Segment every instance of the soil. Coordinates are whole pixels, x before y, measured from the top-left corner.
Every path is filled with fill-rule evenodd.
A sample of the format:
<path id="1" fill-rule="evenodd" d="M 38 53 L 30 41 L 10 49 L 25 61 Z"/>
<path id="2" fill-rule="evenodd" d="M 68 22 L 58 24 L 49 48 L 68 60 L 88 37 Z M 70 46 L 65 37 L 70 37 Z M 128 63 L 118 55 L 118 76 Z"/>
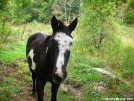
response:
<path id="1" fill-rule="evenodd" d="M 76 96 L 74 97 L 78 100 L 76 101 L 82 101 L 82 94 L 79 89 L 75 88 L 71 85 L 63 84 L 61 84 L 60 87 L 65 93 L 68 93 L 74 96 Z"/>
<path id="2" fill-rule="evenodd" d="M 12 65 L 14 66 L 4 66 L 0 65 L 0 81 L 2 81 L 4 83 L 10 83 L 12 86 L 14 90 L 18 85 L 22 85 L 18 87 L 21 87 L 19 93 L 15 94 L 10 97 L 10 101 L 36 101 L 36 98 L 34 98 L 31 96 L 32 82 L 32 81 L 26 83 L 23 79 L 22 81 L 21 75 L 16 71 L 18 71 L 16 66 Z M 80 89 L 77 89 L 70 85 L 64 84 L 62 84 L 60 88 L 64 92 L 68 94 L 70 94 L 74 96 L 76 96 L 74 97 L 78 100 L 76 101 L 81 101 L 82 95 L 82 93 L 78 90 Z M 8 77 L 12 76 L 14 79 L 14 81 L 11 81 L 7 79 Z"/>

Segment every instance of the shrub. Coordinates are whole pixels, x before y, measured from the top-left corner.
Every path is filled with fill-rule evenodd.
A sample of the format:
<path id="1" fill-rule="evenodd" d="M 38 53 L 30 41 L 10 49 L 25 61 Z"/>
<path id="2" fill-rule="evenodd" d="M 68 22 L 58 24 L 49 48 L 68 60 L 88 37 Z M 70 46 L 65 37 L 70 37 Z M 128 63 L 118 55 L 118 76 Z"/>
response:
<path id="1" fill-rule="evenodd" d="M 125 14 L 124 21 L 129 24 L 134 24 L 134 12 L 128 12 Z"/>
<path id="2" fill-rule="evenodd" d="M 8 23 L 7 25 L 5 21 L 0 21 L 0 50 L 1 50 L 4 44 L 8 42 L 8 38 L 11 32 L 11 30 L 9 26 L 8 27 Z"/>

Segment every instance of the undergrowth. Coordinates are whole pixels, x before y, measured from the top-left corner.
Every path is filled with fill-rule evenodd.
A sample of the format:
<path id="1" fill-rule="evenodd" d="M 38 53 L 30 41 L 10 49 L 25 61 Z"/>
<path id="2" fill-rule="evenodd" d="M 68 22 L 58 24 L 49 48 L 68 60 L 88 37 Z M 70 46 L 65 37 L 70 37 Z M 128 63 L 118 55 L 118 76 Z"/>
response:
<path id="1" fill-rule="evenodd" d="M 0 62 L 3 64 L 7 64 L 5 65 L 10 64 L 17 62 L 18 60 L 25 59 L 26 58 L 25 51 L 25 44 L 10 44 L 4 47 L 3 48 L 0 52 Z"/>
<path id="2" fill-rule="evenodd" d="M 116 44 L 113 46 L 111 46 L 103 51 L 103 57 L 99 57 L 93 56 L 89 54 L 83 55 L 85 53 L 79 53 L 78 47 L 80 47 L 76 40 L 75 42 L 74 40 L 74 45 L 73 45 L 67 69 L 68 71 L 68 75 L 64 83 L 73 86 L 75 89 L 79 89 L 82 93 L 82 101 L 101 101 L 105 99 L 103 98 L 116 98 L 116 97 L 120 98 L 124 97 L 124 95 L 131 93 L 133 93 L 134 85 L 133 87 L 134 81 L 134 74 L 133 70 L 134 62 L 134 57 L 133 55 L 134 49 L 131 44 L 127 45 L 121 44 Z M 0 52 L 0 64 L 4 66 L 0 66 L 0 75 L 1 73 L 0 82 L 0 101 L 17 101 L 20 97 L 25 99 L 22 101 L 29 101 L 28 96 L 30 96 L 30 91 L 32 87 L 32 81 L 30 72 L 28 68 L 28 65 L 25 60 L 26 60 L 25 50 L 26 42 L 30 32 L 29 32 L 25 29 L 26 30 L 21 39 L 17 39 L 20 41 L 16 43 L 8 43 Z M 100 74 L 92 72 L 86 72 L 85 69 L 90 69 L 94 67 L 98 67 L 106 69 L 110 71 L 111 71 L 122 79 L 130 83 L 131 84 L 127 85 L 119 81 L 116 82 L 116 91 L 113 92 L 114 88 L 115 85 L 113 80 L 108 78 L 103 78 Z M 60 89 L 58 93 L 58 99 L 62 99 L 62 101 L 77 101 L 76 97 L 68 92 L 69 93 L 66 93 Z M 100 82 L 104 82 L 106 86 L 103 86 L 107 89 L 107 93 L 99 93 L 95 91 L 94 90 L 94 86 Z M 45 94 L 45 99 L 46 99 L 50 100 L 51 92 L 50 94 L 50 89 L 51 85 L 49 83 L 46 85 Z M 12 73 L 9 73 L 11 68 Z M 119 42 L 120 43 L 122 41 L 117 41 L 117 43 Z M 7 71 L 7 74 L 4 72 L 3 71 Z M 130 32 L 133 32 L 132 28 Z M 120 36 L 124 36 L 126 34 L 124 34 Z M 74 37 L 78 37 L 75 34 Z M 7 65 L 12 67 L 7 67 Z M 5 66 L 5 70 L 3 70 Z M 123 38 L 124 40 L 124 37 L 120 37 Z M 125 30 L 129 30 L 125 29 L 123 30 Z M 28 33 L 28 35 L 25 34 Z M 18 99 L 15 98 L 18 97 Z M 132 38 L 132 33 L 131 36 Z M 117 46 L 119 45 L 120 47 Z"/>

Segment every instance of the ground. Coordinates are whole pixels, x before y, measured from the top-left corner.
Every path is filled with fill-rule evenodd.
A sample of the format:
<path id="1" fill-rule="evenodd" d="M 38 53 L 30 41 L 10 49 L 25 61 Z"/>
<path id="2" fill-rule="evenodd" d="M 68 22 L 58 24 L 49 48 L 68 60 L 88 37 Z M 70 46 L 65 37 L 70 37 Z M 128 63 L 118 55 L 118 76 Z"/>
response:
<path id="1" fill-rule="evenodd" d="M 91 83 L 85 84 L 85 86 L 78 87 L 81 86 L 74 83 L 76 83 L 75 79 L 71 79 L 68 75 L 66 82 L 60 86 L 60 88 L 58 92 L 58 98 L 57 96 L 58 101 L 93 101 L 91 100 L 98 101 L 102 101 L 97 99 L 99 99 L 114 98 L 127 98 L 131 99 L 128 101 L 132 101 L 132 100 L 134 96 L 134 90 L 130 88 L 125 84 L 126 85 L 121 84 L 115 88 L 107 88 L 111 86 L 109 86 L 107 87 L 105 80 L 103 80 L 100 82 L 100 78 L 97 77 L 99 76 L 98 74 L 96 79 L 96 77 L 93 78 L 92 79 L 90 75 L 89 78 L 91 79 Z M 20 61 L 20 62 L 10 65 L 0 65 L 0 101 L 37 101 L 35 97 L 34 99 L 31 95 L 32 87 L 32 81 L 30 72 L 28 68 L 27 63 Z M 48 82 L 45 88 L 45 92 L 44 97 L 45 101 L 50 101 L 51 93 L 51 86 Z M 103 93 L 103 90 L 99 91 L 99 86 L 96 87 L 98 88 L 94 90 L 95 85 L 99 85 L 101 83 L 103 83 L 103 85 L 105 85 L 100 87 L 105 89 Z M 73 84 L 67 84 L 68 80 L 70 81 L 68 82 L 73 82 Z M 95 75 L 97 74 L 92 74 Z M 98 81 L 97 79 L 98 78 Z"/>
<path id="2" fill-rule="evenodd" d="M 32 80 L 26 80 L 22 78 L 22 73 L 19 72 L 19 67 L 18 69 L 17 65 L 5 66 L 0 65 L 0 83 L 2 86 L 0 88 L 0 92 L 1 94 L 6 96 L 9 98 L 6 98 L 3 96 L 2 97 L 0 96 L 1 97 L 0 100 L 11 101 L 36 101 L 36 98 L 34 98 L 31 96 L 32 84 Z M 73 95 L 75 97 L 76 101 L 81 101 L 82 94 L 81 93 L 79 90 L 74 88 L 70 85 L 68 85 L 62 84 L 60 89 L 60 93 L 62 90 L 62 92 L 65 96 L 66 94 Z M 48 99 L 48 101 L 50 100 L 50 89 L 47 89 L 50 88 L 50 85 L 47 85 L 47 87 L 45 94 L 45 99 Z M 64 101 L 62 100 L 57 100 L 60 101 Z"/>
<path id="3" fill-rule="evenodd" d="M 0 72 L 1 78 L 0 76 L 0 81 L 4 83 L 2 84 L 6 83 L 4 84 L 8 86 L 9 85 L 11 86 L 12 84 L 12 88 L 10 89 L 19 89 L 19 93 L 15 94 L 10 94 L 9 99 L 11 101 L 25 101 L 27 99 L 29 101 L 36 101 L 30 96 L 29 95 L 31 90 L 31 86 L 32 84 L 30 82 L 25 84 L 24 81 L 21 81 L 19 75 L 17 71 L 17 68 L 16 67 L 4 66 L 0 66 Z M 4 86 L 3 84 L 3 89 L 1 90 L 4 90 L 4 88 L 8 89 L 5 87 Z M 13 79 L 14 80 L 10 80 L 11 76 Z M 18 88 L 19 87 L 21 88 Z"/>

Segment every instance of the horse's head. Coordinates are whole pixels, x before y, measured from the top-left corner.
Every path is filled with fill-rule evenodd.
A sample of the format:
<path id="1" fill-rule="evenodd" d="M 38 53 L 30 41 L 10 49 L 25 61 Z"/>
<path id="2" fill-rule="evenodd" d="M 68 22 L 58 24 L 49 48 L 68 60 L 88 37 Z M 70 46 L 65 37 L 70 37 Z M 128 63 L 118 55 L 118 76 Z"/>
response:
<path id="1" fill-rule="evenodd" d="M 63 22 L 59 20 L 58 21 L 54 15 L 51 20 L 51 27 L 52 25 L 53 33 L 51 39 L 50 39 L 52 47 L 51 52 L 52 61 L 54 65 L 53 66 L 53 75 L 52 77 L 54 82 L 56 83 L 60 83 L 66 78 L 67 74 L 66 68 L 67 66 L 68 61 L 70 54 L 71 44 L 72 46 L 73 40 L 71 34 L 72 32 L 75 28 L 77 24 L 77 17 L 69 26 L 65 26 Z"/>

